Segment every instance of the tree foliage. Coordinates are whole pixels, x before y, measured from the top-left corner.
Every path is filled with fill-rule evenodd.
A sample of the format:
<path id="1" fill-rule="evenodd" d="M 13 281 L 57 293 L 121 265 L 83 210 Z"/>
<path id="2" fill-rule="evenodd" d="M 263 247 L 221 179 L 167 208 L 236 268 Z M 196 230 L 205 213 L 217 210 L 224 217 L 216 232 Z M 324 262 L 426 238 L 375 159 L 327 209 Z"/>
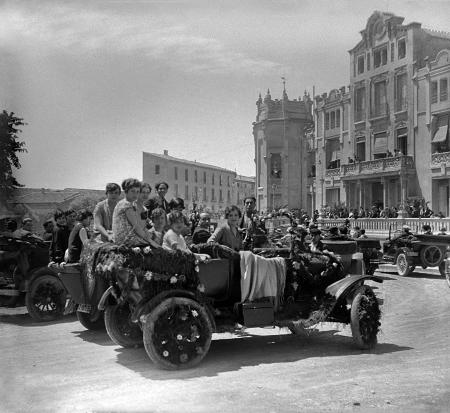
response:
<path id="1" fill-rule="evenodd" d="M 17 169 L 22 168 L 18 157 L 18 153 L 27 152 L 24 141 L 20 141 L 18 135 L 21 131 L 20 126 L 25 125 L 22 118 L 15 116 L 14 112 L 9 113 L 4 110 L 0 115 L 0 193 L 10 197 L 15 188 L 23 187 L 16 179 L 13 174 L 13 168 Z"/>

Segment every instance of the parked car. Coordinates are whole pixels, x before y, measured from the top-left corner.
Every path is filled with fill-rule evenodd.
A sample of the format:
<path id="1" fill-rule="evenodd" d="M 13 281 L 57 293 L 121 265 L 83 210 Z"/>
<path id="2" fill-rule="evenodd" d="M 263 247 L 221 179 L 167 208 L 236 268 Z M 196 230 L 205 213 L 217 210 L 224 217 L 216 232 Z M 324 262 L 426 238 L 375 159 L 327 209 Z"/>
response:
<path id="1" fill-rule="evenodd" d="M 52 321 L 61 317 L 64 313 L 67 295 L 66 290 L 58 278 L 57 274 L 52 268 L 48 268 L 49 254 L 49 243 L 34 238 L 18 239 L 6 236 L 0 236 L 0 297 L 7 298 L 15 297 L 19 298 L 23 293 L 25 296 L 25 302 L 28 312 L 33 319 L 37 321 Z M 17 261 L 19 253 L 26 254 L 28 259 L 29 267 L 28 273 L 21 277 L 20 286 L 16 289 L 16 282 L 18 275 L 18 268 Z"/>

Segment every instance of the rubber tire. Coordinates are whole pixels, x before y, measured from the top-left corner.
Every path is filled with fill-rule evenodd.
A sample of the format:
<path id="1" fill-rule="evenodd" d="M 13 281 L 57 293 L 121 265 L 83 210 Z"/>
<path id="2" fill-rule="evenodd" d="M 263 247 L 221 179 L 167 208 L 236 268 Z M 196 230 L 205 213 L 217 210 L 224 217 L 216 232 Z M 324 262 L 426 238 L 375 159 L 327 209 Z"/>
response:
<path id="1" fill-rule="evenodd" d="M 375 305 L 374 309 L 378 311 L 379 316 L 381 315 L 379 308 L 379 304 L 377 299 L 371 288 L 367 286 L 360 286 L 356 291 L 351 304 L 350 317 L 350 321 L 352 334 L 354 341 L 359 348 L 364 349 L 370 349 L 374 347 L 377 343 L 377 334 L 373 337 L 369 341 L 362 335 L 361 330 L 361 321 L 359 315 L 359 309 L 363 300 L 371 299 L 375 300 L 372 305 Z M 376 330 L 378 334 L 379 328 L 379 323 Z M 378 318 L 378 324 L 379 322 L 379 317 Z"/>
<path id="2" fill-rule="evenodd" d="M 104 315 L 104 321 L 107 333 L 114 343 L 125 348 L 130 348 L 141 347 L 143 344 L 142 332 L 138 323 L 133 323 L 129 320 L 131 315 L 128 303 L 123 303 L 119 305 L 109 305 L 105 308 Z M 128 318 L 124 326 L 123 324 L 125 314 Z M 125 326 L 126 331 L 123 331 Z"/>
<path id="3" fill-rule="evenodd" d="M 201 362 L 208 352 L 210 347 L 213 329 L 211 321 L 205 308 L 195 301 L 189 298 L 181 297 L 173 297 L 164 300 L 147 315 L 143 328 L 144 346 L 147 353 L 152 362 L 160 368 L 168 370 L 188 369 L 193 367 Z M 155 332 L 155 325 L 161 315 L 165 313 L 168 309 L 181 305 L 189 307 L 197 311 L 200 320 L 206 330 L 206 342 L 204 346 L 204 351 L 186 363 L 173 363 L 159 354 L 152 339 L 158 335 Z"/>
<path id="4" fill-rule="evenodd" d="M 86 329 L 94 331 L 100 330 L 104 330 L 105 328 L 104 314 L 102 310 L 101 313 L 95 321 L 92 321 L 91 316 L 92 315 L 84 312 L 76 311 L 77 318 L 78 320 Z M 101 310 L 96 310 L 99 311 Z"/>
<path id="5" fill-rule="evenodd" d="M 445 259 L 444 259 L 439 266 L 439 271 L 441 275 L 441 276 L 446 277 L 445 269 L 446 261 Z"/>
<path id="6" fill-rule="evenodd" d="M 434 267 L 439 265 L 445 257 L 445 255 L 440 248 L 434 245 L 429 245 L 422 248 L 421 247 L 420 254 L 419 252 L 421 262 L 428 267 Z M 427 251 L 431 248 L 436 248 L 439 252 L 439 259 L 438 259 L 434 261 L 429 261 L 426 256 L 426 251 Z"/>
<path id="7" fill-rule="evenodd" d="M 408 276 L 413 270 L 415 267 L 408 264 L 408 260 L 404 252 L 400 252 L 402 253 L 399 253 L 396 259 L 396 263 L 397 271 L 398 275 L 404 277 Z M 406 269 L 401 269 L 404 268 L 406 265 Z"/>
<path id="8" fill-rule="evenodd" d="M 45 322 L 57 320 L 63 316 L 66 302 L 66 291 L 60 280 L 53 275 L 49 274 L 44 274 L 38 276 L 32 280 L 31 284 L 25 298 L 25 302 L 29 315 L 36 321 L 41 322 Z M 39 288 L 45 288 L 45 285 L 50 286 L 58 295 L 55 299 L 55 310 L 47 313 L 36 308 L 35 303 L 35 297 Z"/>
<path id="9" fill-rule="evenodd" d="M 450 262 L 449 264 L 449 269 L 448 271 L 444 271 L 444 274 L 448 285 L 450 288 Z M 445 264 L 445 259 L 444 262 Z"/>

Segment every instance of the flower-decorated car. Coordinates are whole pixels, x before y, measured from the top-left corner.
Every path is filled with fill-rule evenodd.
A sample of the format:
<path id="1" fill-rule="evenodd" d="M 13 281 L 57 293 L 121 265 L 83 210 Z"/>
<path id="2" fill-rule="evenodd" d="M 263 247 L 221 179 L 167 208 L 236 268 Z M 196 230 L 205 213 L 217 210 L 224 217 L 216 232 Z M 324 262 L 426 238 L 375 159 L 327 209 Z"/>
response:
<path id="1" fill-rule="evenodd" d="M 193 247 L 195 252 L 209 255 L 212 259 L 202 262 L 190 253 L 145 247 L 126 248 L 122 246 L 106 244 L 95 249 L 77 271 L 81 269 L 82 287 L 78 299 L 81 304 L 90 305 L 89 312 L 103 311 L 107 332 L 114 342 L 124 347 L 144 346 L 149 357 L 158 366 L 167 369 L 191 368 L 203 359 L 209 350 L 213 332 L 232 331 L 242 327 L 282 326 L 290 328 L 294 333 L 324 321 L 329 321 L 350 324 L 354 340 L 361 348 L 371 348 L 376 344 L 380 323 L 379 303 L 372 289 L 365 281 L 383 282 L 383 278 L 362 274 L 348 275 L 340 258 L 333 254 L 324 254 L 272 248 L 266 257 L 247 251 L 237 252 L 217 244 L 204 244 Z M 76 296 L 68 284 L 64 267 L 59 275 L 72 295 Z"/>

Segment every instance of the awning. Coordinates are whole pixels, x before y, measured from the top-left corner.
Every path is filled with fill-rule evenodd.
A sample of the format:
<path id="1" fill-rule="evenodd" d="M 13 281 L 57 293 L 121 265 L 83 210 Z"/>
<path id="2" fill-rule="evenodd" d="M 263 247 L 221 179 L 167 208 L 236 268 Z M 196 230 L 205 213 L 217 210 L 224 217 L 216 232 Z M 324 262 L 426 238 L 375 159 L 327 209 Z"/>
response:
<path id="1" fill-rule="evenodd" d="M 383 153 L 387 152 L 387 136 L 381 136 L 375 138 L 374 147 L 374 153 Z"/>
<path id="2" fill-rule="evenodd" d="M 446 141 L 447 137 L 448 129 L 448 125 L 443 125 L 445 126 L 440 126 L 437 130 L 433 138 L 432 143 L 438 143 Z"/>

